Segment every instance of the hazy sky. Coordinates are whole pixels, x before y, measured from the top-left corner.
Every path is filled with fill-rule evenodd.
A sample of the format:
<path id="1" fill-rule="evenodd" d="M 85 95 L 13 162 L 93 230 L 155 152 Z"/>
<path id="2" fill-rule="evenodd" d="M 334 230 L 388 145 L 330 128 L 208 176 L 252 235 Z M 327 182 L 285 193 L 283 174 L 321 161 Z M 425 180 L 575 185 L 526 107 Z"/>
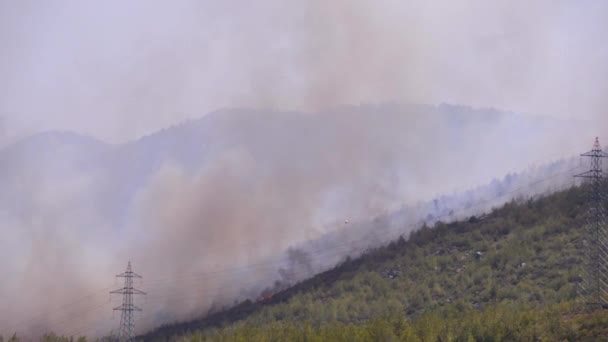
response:
<path id="1" fill-rule="evenodd" d="M 608 30 L 608 2 L 604 1 L 380 1 L 334 0 L 289 1 L 281 0 L 249 1 L 222 0 L 142 1 L 20 1 L 0 0 L 0 145 L 39 130 L 68 129 L 91 134 L 106 141 L 117 142 L 131 139 L 188 118 L 198 117 L 217 108 L 239 106 L 310 110 L 341 104 L 390 101 L 434 103 L 447 102 L 478 106 L 492 106 L 510 110 L 564 117 L 590 118 L 607 115 L 608 49 L 605 35 Z"/>

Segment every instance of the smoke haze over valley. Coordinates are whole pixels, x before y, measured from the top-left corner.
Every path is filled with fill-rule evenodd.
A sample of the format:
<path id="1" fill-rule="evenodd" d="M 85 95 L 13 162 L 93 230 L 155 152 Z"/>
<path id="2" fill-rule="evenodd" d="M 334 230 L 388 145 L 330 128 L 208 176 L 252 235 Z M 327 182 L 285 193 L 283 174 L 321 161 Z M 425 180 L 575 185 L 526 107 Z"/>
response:
<path id="1" fill-rule="evenodd" d="M 430 223 L 476 215 L 513 198 L 532 196 L 565 188 L 582 165 L 574 156 L 589 149 L 593 138 L 607 131 L 608 49 L 601 42 L 606 29 L 608 6 L 601 2 L 495 2 L 469 1 L 441 6 L 419 1 L 260 2 L 249 4 L 231 1 L 128 2 L 110 1 L 103 6 L 81 1 L 18 2 L 0 1 L 0 165 L 0 272 L 8 275 L 0 287 L 0 333 L 31 336 L 52 330 L 59 333 L 105 335 L 118 324 L 111 311 L 121 299 L 107 293 L 121 285 L 113 281 L 130 260 L 144 281 L 136 284 L 149 294 L 136 300 L 145 310 L 137 326 L 141 332 L 163 323 L 196 317 L 246 299 L 255 299 L 266 290 L 295 283 L 352 256 Z"/>
<path id="2" fill-rule="evenodd" d="M 247 110 L 227 110 L 213 113 L 126 144 L 110 145 L 68 132 L 42 133 L 1 150 L 3 224 L 11 243 L 3 246 L 3 260 L 16 260 L 3 265 L 3 272 L 14 275 L 1 289 L 12 317 L 28 317 L 33 312 L 42 312 L 20 327 L 26 331 L 57 329 L 77 329 L 79 325 L 98 322 L 99 334 L 112 328 L 107 291 L 95 295 L 95 310 L 73 322 L 55 322 L 53 308 L 69 302 L 75 293 L 88 294 L 112 282 L 113 275 L 124 268 L 125 261 L 131 260 L 138 271 L 146 276 L 142 285 L 150 294 L 144 306 L 147 316 L 142 327 L 202 314 L 241 299 L 254 298 L 277 281 L 289 284 L 333 265 L 344 258 L 414 230 L 429 215 L 462 214 L 465 207 L 512 190 L 546 174 L 560 173 L 560 177 L 540 188 L 531 188 L 500 198 L 493 206 L 511 198 L 560 188 L 572 182 L 566 170 L 580 164 L 565 161 L 551 167 L 544 164 L 567 157 L 582 149 L 561 138 L 584 123 L 547 119 L 447 105 L 433 106 L 372 105 L 340 108 L 322 113 L 288 113 Z M 463 192 L 490 182 L 495 176 L 529 169 L 521 175 L 468 193 Z M 517 134 L 518 138 L 509 144 L 495 144 Z M 464 212 L 475 215 L 485 207 L 477 207 Z M 371 223 L 373 217 L 381 217 L 385 224 Z"/>

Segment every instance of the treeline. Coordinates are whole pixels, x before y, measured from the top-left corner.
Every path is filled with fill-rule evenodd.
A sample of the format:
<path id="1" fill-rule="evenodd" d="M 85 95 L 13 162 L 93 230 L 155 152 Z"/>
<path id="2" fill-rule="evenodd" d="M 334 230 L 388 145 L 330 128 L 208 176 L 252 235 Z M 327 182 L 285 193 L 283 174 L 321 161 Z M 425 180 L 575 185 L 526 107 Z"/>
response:
<path id="1" fill-rule="evenodd" d="M 85 342 L 92 341 L 83 336 L 75 338 L 73 337 L 68 337 L 58 336 L 54 334 L 46 334 L 39 339 L 40 342 Z M 6 340 L 8 342 L 16 342 L 29 341 L 26 339 L 20 339 L 17 335 L 13 335 L 12 337 Z M 6 341 L 0 335 L 0 342 Z M 102 340 L 94 340 L 100 342 Z"/>
<path id="2" fill-rule="evenodd" d="M 43 342 L 114 342 L 117 340 L 116 338 L 106 337 L 94 339 L 90 339 L 85 336 L 81 336 L 75 337 L 71 336 L 69 337 L 57 335 L 53 333 L 48 333 L 39 338 L 38 341 Z M 22 342 L 31 341 L 31 339 L 26 338 L 22 338 L 15 334 L 10 338 L 5 341 L 8 342 Z M 0 342 L 5 342 L 4 338 L 0 335 Z"/>
<path id="3" fill-rule="evenodd" d="M 291 321 L 275 321 L 260 325 L 247 321 L 223 328 L 191 333 L 173 337 L 168 340 L 178 342 L 229 341 L 296 341 L 309 342 L 334 341 L 338 342 L 375 341 L 452 341 L 456 342 L 481 341 L 598 341 L 608 336 L 608 316 L 604 312 L 578 313 L 573 305 L 565 303 L 543 309 L 533 308 L 524 305 L 506 304 L 493 305 L 481 310 L 466 309 L 463 313 L 455 305 L 425 313 L 411 321 L 404 317 L 380 317 L 358 324 L 337 322 L 315 326 L 308 323 L 299 323 Z"/>
<path id="4" fill-rule="evenodd" d="M 318 342 L 333 341 L 337 342 L 396 341 L 452 341 L 457 342 L 486 341 L 598 341 L 608 336 L 608 315 L 603 311 L 588 312 L 580 311 L 578 306 L 573 303 L 564 303 L 548 306 L 542 309 L 527 305 L 503 303 L 489 306 L 482 310 L 466 309 L 462 311 L 463 305 L 451 305 L 425 313 L 412 320 L 405 317 L 380 317 L 359 324 L 335 322 L 316 326 L 308 322 L 274 321 L 260 325 L 247 321 L 242 321 L 229 326 L 171 336 L 165 341 L 178 342 L 197 342 L 210 341 L 237 342 L 254 341 L 258 342 L 285 341 Z M 52 334 L 40 338 L 41 342 L 87 342 L 86 337 L 74 338 L 60 337 Z M 7 342 L 19 342 L 20 338 L 14 337 Z M 4 341 L 0 336 L 0 342 Z"/>

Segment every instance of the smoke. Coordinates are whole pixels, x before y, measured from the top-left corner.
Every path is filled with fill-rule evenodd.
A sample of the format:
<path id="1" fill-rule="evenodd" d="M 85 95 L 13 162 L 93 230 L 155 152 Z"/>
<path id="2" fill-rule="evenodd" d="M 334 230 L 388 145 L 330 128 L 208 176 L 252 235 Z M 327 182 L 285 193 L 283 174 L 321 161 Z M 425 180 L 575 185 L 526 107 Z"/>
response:
<path id="1" fill-rule="evenodd" d="M 33 335 L 50 330 L 67 334 L 107 334 L 118 322 L 111 319 L 112 308 L 121 304 L 119 295 L 108 301 L 108 292 L 121 284 L 112 282 L 113 275 L 122 271 L 130 259 L 136 272 L 146 277 L 135 285 L 148 292 L 146 299 L 138 299 L 146 314 L 138 319 L 140 331 L 171 321 L 196 317 L 246 299 L 254 299 L 271 287 L 275 290 L 334 265 L 347 255 L 352 255 L 416 228 L 427 214 L 437 215 L 516 186 L 511 183 L 432 202 L 439 194 L 472 188 L 490 181 L 497 175 L 577 152 L 563 136 L 566 131 L 577 130 L 578 123 L 548 120 L 456 106 L 409 106 L 381 105 L 338 108 L 332 111 L 305 114 L 241 110 L 221 111 L 128 144 L 111 146 L 67 133 L 55 133 L 34 137 L 2 151 L 0 161 L 3 166 L 1 199 L 8 243 L 1 248 L 4 260 L 16 260 L 2 265 L 3 271 L 15 275 L 0 288 L 7 311 L 1 317 L 8 328 Z M 519 139 L 508 144 L 495 143 L 515 136 Z M 420 203 L 436 203 L 432 207 Z"/>
<path id="2" fill-rule="evenodd" d="M 341 108 L 335 111 L 312 114 L 251 112 L 245 111 L 215 113 L 210 119 L 225 119 L 221 135 L 231 141 L 230 148 L 207 161 L 201 170 L 190 172 L 178 162 L 165 163 L 136 196 L 132 226 L 138 230 L 128 235 L 137 236 L 122 259 L 132 259 L 142 273 L 158 277 L 162 275 L 164 281 L 143 283 L 151 294 L 146 310 L 151 313 L 139 322 L 144 327 L 151 327 L 167 321 L 196 317 L 231 304 L 236 300 L 255 299 L 334 265 L 348 255 L 355 256 L 368 248 L 409 233 L 423 221 L 449 220 L 480 213 L 511 198 L 558 190 L 571 184 L 578 160 L 530 169 L 526 172 L 497 181 L 492 177 L 578 152 L 562 138 L 566 131 L 576 130 L 575 123 L 529 119 L 516 115 L 458 107 L 405 107 L 385 105 Z M 541 187 L 527 188 L 528 184 L 547 177 L 554 177 Z M 519 139 L 508 144 L 496 143 L 514 136 Z M 465 191 L 441 196 L 458 188 Z M 508 193 L 522 186 L 524 191 Z"/>
<path id="3" fill-rule="evenodd" d="M 135 284 L 150 294 L 136 303 L 145 308 L 139 329 L 201 314 L 256 296 L 277 282 L 294 282 L 400 232 L 405 233 L 429 213 L 437 216 L 475 201 L 476 195 L 492 196 L 505 191 L 498 185 L 465 193 L 504 174 L 587 150 L 594 136 L 606 131 L 605 99 L 608 50 L 601 44 L 606 27 L 606 4 L 555 2 L 526 3 L 469 1 L 441 6 L 421 1 L 315 1 L 300 2 L 271 0 L 257 3 L 184 1 L 169 5 L 163 2 L 107 2 L 102 6 L 78 2 L 0 4 L 0 42 L 5 52 L 0 57 L 0 113 L 3 117 L 2 144 L 44 129 L 69 129 L 99 137 L 115 145 L 60 134 L 27 140 L 2 150 L 1 222 L 6 237 L 0 246 L 0 270 L 9 275 L 0 289 L 0 331 L 33 334 L 42 332 L 106 334 L 118 324 L 110 309 L 120 304 L 117 295 L 108 301 L 108 291 L 121 286 L 111 280 L 131 260 L 136 271 L 145 277 Z M 574 119 L 567 121 L 452 106 L 355 105 L 361 103 L 439 103 L 445 101 Z M 224 106 L 267 109 L 222 111 L 140 139 L 135 138 Z M 433 202 L 451 191 L 461 195 Z"/>

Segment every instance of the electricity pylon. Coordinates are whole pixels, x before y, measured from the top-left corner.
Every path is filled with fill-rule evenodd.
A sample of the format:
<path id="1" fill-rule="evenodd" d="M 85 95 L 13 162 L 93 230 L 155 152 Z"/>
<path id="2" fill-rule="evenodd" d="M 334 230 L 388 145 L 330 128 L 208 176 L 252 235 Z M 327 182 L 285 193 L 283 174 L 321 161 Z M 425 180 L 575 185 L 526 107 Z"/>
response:
<path id="1" fill-rule="evenodd" d="M 129 341 L 129 342 L 133 341 L 134 335 L 134 311 L 143 311 L 133 303 L 133 295 L 145 295 L 146 293 L 133 287 L 133 278 L 142 278 L 141 276 L 133 272 L 131 268 L 131 264 L 129 261 L 126 272 L 115 276 L 119 278 L 124 278 L 124 287 L 110 292 L 110 294 L 123 294 L 123 304 L 113 309 L 115 311 L 121 311 L 121 318 L 118 338 L 120 342 Z"/>
<path id="2" fill-rule="evenodd" d="M 583 256 L 578 292 L 579 298 L 584 304 L 593 308 L 603 308 L 608 307 L 608 230 L 606 224 L 607 220 L 605 184 L 606 176 L 602 168 L 602 159 L 608 158 L 608 154 L 603 151 L 597 137 L 592 150 L 580 156 L 591 158 L 591 170 L 575 176 L 586 179 L 589 205 L 588 217 L 581 248 Z"/>

